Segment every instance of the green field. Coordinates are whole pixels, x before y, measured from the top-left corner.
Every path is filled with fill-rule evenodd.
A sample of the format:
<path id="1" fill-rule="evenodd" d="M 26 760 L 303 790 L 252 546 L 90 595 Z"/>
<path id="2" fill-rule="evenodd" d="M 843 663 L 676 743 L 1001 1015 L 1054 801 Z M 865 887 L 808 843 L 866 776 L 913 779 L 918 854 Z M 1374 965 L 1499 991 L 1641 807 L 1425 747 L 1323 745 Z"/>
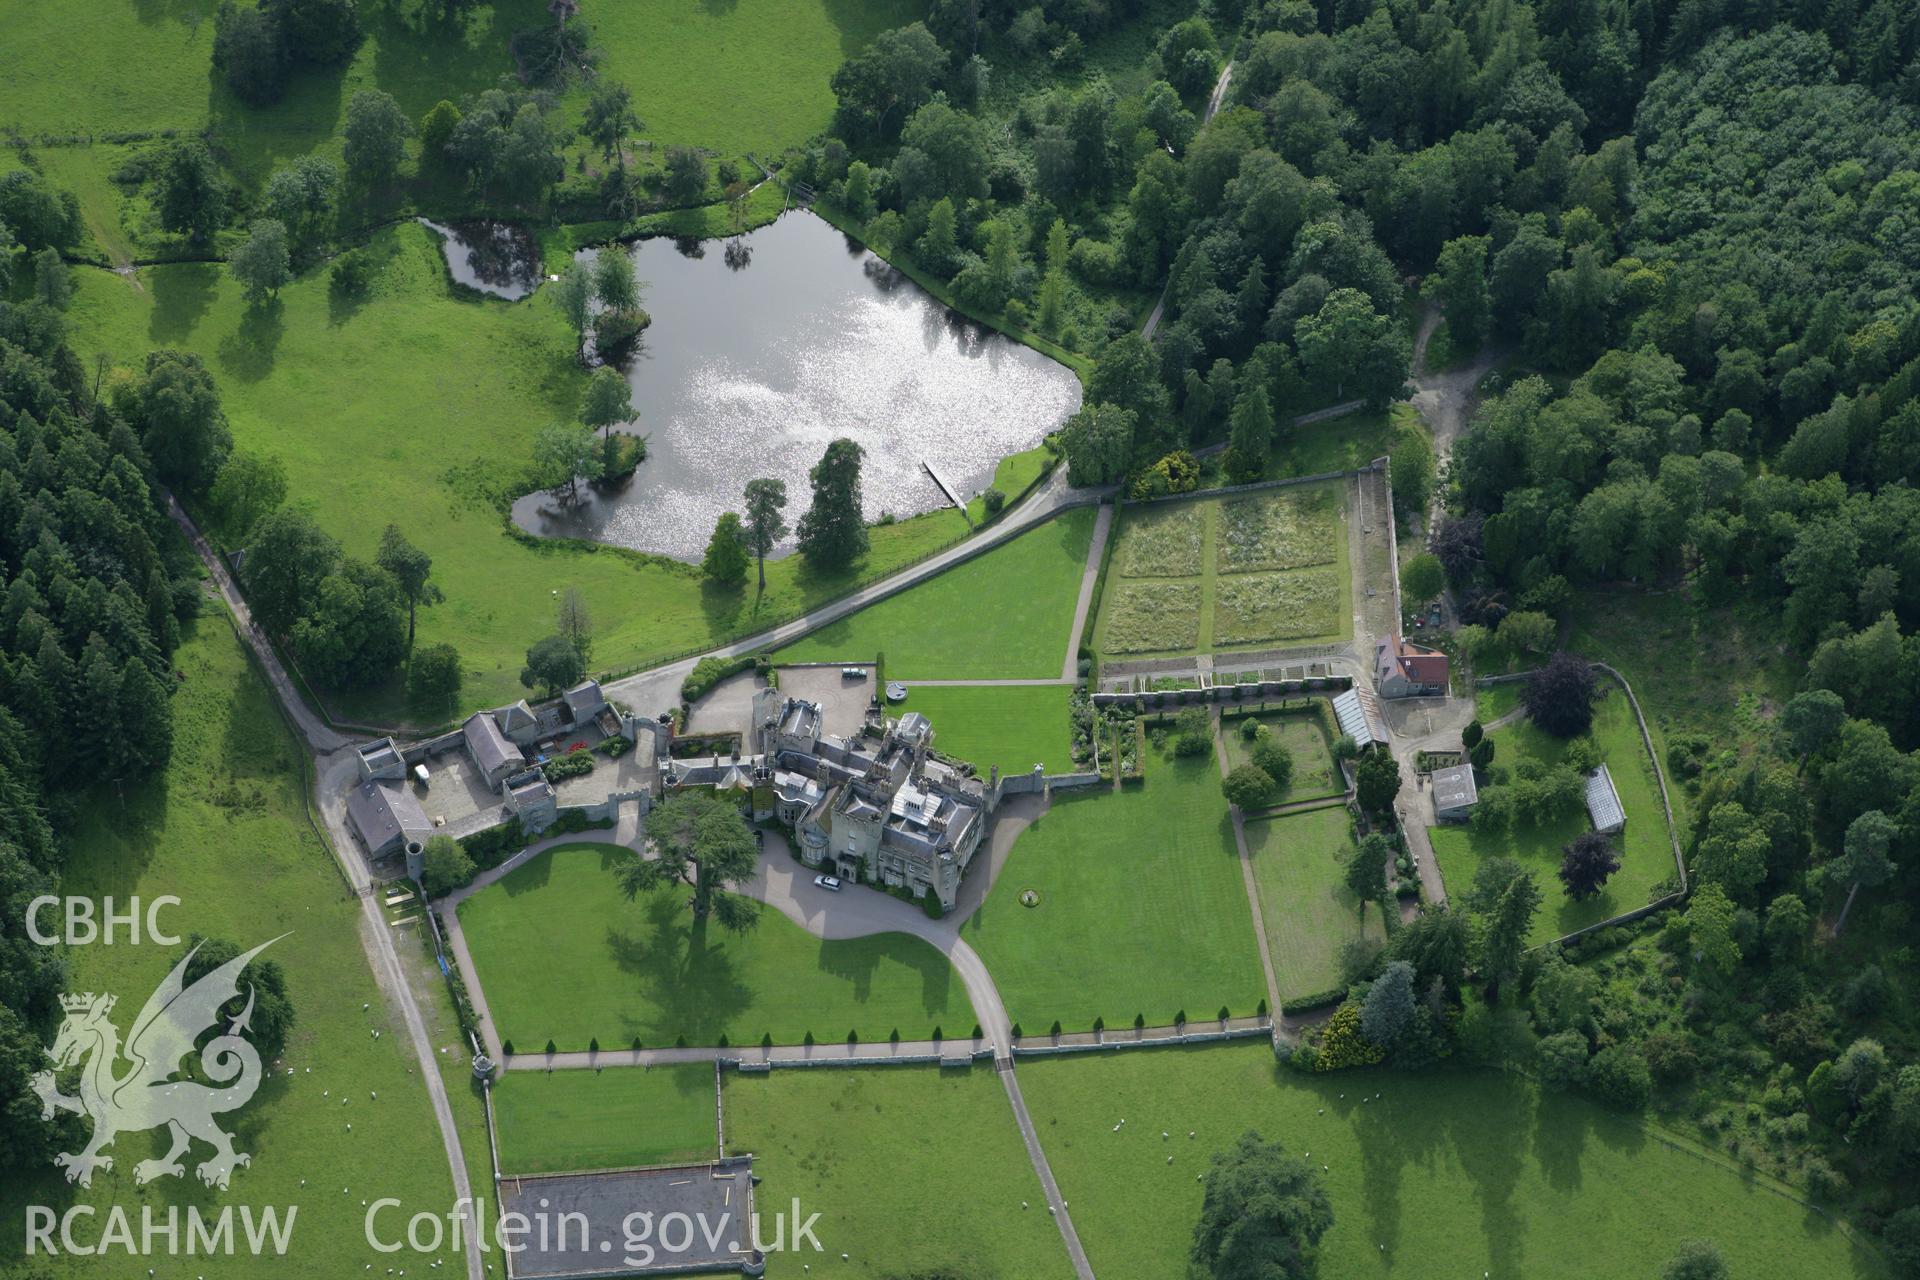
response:
<path id="1" fill-rule="evenodd" d="M 1117 541 L 1095 631 L 1097 650 L 1115 658 L 1331 643 L 1351 633 L 1352 592 L 1347 528 L 1343 510 L 1346 481 L 1334 480 L 1231 498 L 1209 498 L 1125 507 L 1115 530 Z"/>
<path id="2" fill-rule="evenodd" d="M 872 550 L 845 575 L 819 575 L 794 556 L 768 564 L 768 594 L 705 587 L 696 566 L 634 556 L 601 545 L 530 542 L 510 535 L 495 501 L 521 492 L 534 436 L 545 422 L 574 416 L 585 377 L 569 353 L 564 321 L 543 297 L 519 305 L 454 296 L 438 248 L 426 229 L 409 224 L 378 233 L 373 243 L 386 260 L 373 297 L 356 307 L 331 299 L 324 275 L 301 279 L 264 311 L 248 308 L 234 282 L 217 266 L 181 265 L 143 269 L 134 283 L 102 271 L 78 271 L 71 321 L 80 351 L 104 350 L 130 365 L 156 345 L 201 353 L 218 381 L 238 448 L 278 456 L 287 466 L 290 490 L 352 554 L 371 557 L 385 522 L 395 520 L 430 556 L 448 602 L 420 612 L 420 643 L 452 642 L 465 660 L 464 707 L 498 705 L 524 693 L 517 679 L 528 646 L 552 629 L 550 602 L 555 588 L 578 587 L 596 622 L 595 663 L 601 671 L 624 671 L 780 621 L 964 535 L 965 519 L 952 509 L 872 529 Z M 396 720 L 407 711 L 396 688 L 329 699 L 337 714 Z M 1040 674 L 1057 677 L 1074 604 L 1070 592 L 1048 645 L 1053 664 Z"/>
<path id="3" fill-rule="evenodd" d="M 1070 689 L 1065 686 L 912 686 L 905 702 L 891 706 L 895 712 L 918 711 L 930 717 L 935 731 L 934 749 L 939 753 L 972 763 L 984 778 L 990 766 L 997 765 L 1003 775 L 1028 772 L 1036 762 L 1047 766 L 1047 772 L 1060 773 L 1071 770 L 1071 731 L 1068 709 Z"/>
<path id="4" fill-rule="evenodd" d="M 809 634 L 775 654 L 777 662 L 871 661 L 883 651 L 887 679 L 953 679 L 1058 678 L 1061 674 L 1096 517 L 1093 508 L 1077 508 L 920 584 Z M 960 519 L 950 508 L 927 519 Z"/>
<path id="5" fill-rule="evenodd" d="M 506 1174 L 558 1172 L 712 1160 L 716 1156 L 715 1071 L 709 1062 L 648 1067 L 617 1067 L 600 1070 L 516 1070 L 503 1074 L 492 1087 L 502 1172 Z"/>
<path id="6" fill-rule="evenodd" d="M 1324 719 L 1317 710 L 1260 713 L 1251 717 L 1266 727 L 1292 757 L 1293 772 L 1288 786 L 1280 790 L 1274 799 L 1277 804 L 1343 795 L 1345 790 L 1332 756 L 1332 746 Z M 1240 733 L 1245 718 L 1223 719 L 1222 739 L 1231 769 L 1250 762 L 1250 744 Z"/>
<path id="7" fill-rule="evenodd" d="M 1116 792 L 1104 787 L 1056 793 L 1051 809 L 1021 835 L 985 903 L 965 925 L 964 934 L 988 964 L 1012 1018 L 1032 1034 L 1058 1020 L 1069 1030 L 1087 1030 L 1097 1016 L 1116 1029 L 1143 1013 L 1150 1025 L 1165 1025 L 1183 1008 L 1194 1018 L 1211 1017 L 1224 1004 L 1237 1014 L 1250 1014 L 1263 995 L 1263 979 L 1246 892 L 1214 758 L 1176 759 L 1149 751 L 1145 785 Z M 1041 895 L 1037 907 L 1024 906 L 1018 898 L 1029 887 Z"/>
<path id="8" fill-rule="evenodd" d="M 296 1019 L 283 1054 L 250 1104 L 221 1121 L 254 1163 L 234 1172 L 229 1193 L 209 1192 L 193 1174 L 211 1149 L 196 1143 L 184 1176 L 135 1187 L 134 1165 L 166 1151 L 165 1131 L 123 1134 L 107 1152 L 116 1158 L 112 1172 L 96 1172 L 91 1191 L 71 1189 L 54 1169 L 9 1181 L 0 1196 L 0 1246 L 21 1257 L 22 1205 L 125 1207 L 137 1225 L 143 1204 L 163 1217 L 169 1207 L 214 1206 L 223 1200 L 298 1208 L 297 1226 L 279 1274 L 331 1279 L 385 1258 L 364 1244 L 362 1198 L 398 1196 L 410 1204 L 446 1206 L 453 1192 L 446 1157 L 404 1025 L 384 1001 L 362 948 L 360 910 L 305 816 L 299 750 L 245 658 L 225 616 L 211 613 L 191 625 L 173 663 L 184 675 L 174 700 L 174 753 L 166 775 L 121 796 L 109 788 L 75 806 L 60 830 L 68 854 L 61 890 L 117 904 L 171 893 L 182 901 L 160 920 L 181 937 L 197 932 L 248 948 L 286 933 L 265 955 L 282 967 Z M 141 1005 L 186 949 L 122 941 L 70 949 L 68 991 L 111 991 L 120 998 L 113 1019 L 124 1035 Z M 237 1255 L 194 1258 L 191 1273 L 223 1278 L 259 1275 L 258 1260 Z M 101 1261 L 61 1255 L 36 1275 L 98 1277 Z"/>
<path id="9" fill-rule="evenodd" d="M 827 128 L 836 103 L 828 81 L 843 59 L 861 49 L 876 33 L 924 18 L 923 9 L 900 0 L 736 0 L 692 5 L 679 0 L 626 0 L 622 3 L 583 7 L 603 54 L 601 72 L 631 87 L 645 136 L 737 154 L 753 151 L 765 160 Z"/>
<path id="10" fill-rule="evenodd" d="M 821 1041 L 844 1041 L 851 1029 L 863 1040 L 884 1040 L 897 1028 L 904 1039 L 924 1039 L 936 1027 L 961 1035 L 976 1021 L 964 989 L 939 951 L 903 933 L 836 941 L 816 939 L 776 911 L 764 910 L 755 928 L 735 935 L 714 924 L 695 926 L 683 889 L 655 891 L 628 904 L 618 892 L 613 866 L 625 849 L 602 843 L 558 847 L 520 867 L 460 905 L 460 917 L 500 1034 L 523 1053 L 537 1053 L 550 1038 L 560 1050 L 585 1050 L 596 1037 L 605 1049 L 627 1048 L 636 1037 L 646 1046 L 753 1044 L 770 1034 L 776 1044 L 799 1044 L 810 1030 Z"/>
<path id="11" fill-rule="evenodd" d="M 1343 881 L 1345 859 L 1354 855 L 1348 810 L 1340 804 L 1272 819 L 1246 822 L 1245 833 L 1280 997 L 1285 1001 L 1330 990 L 1341 986 L 1337 952 L 1345 941 L 1363 936 L 1385 940 L 1385 922 L 1378 905 L 1362 909 Z"/>
<path id="12" fill-rule="evenodd" d="M 1051 453 L 1044 444 L 1032 449 L 1009 455 L 998 463 L 990 487 L 999 489 L 1008 504 L 1014 503 L 1043 476 Z M 978 524 L 987 517 L 983 498 L 977 494 L 968 501 L 968 516 Z"/>
<path id="13" fill-rule="evenodd" d="M 500 0 L 472 5 L 451 20 L 430 16 L 421 0 L 358 6 L 365 40 L 348 66 L 294 71 L 281 101 L 261 108 L 240 103 L 211 68 L 214 0 L 100 0 L 67 11 L 45 6 L 11 6 L 0 51 L 0 125 L 83 144 L 41 147 L 49 175 L 78 194 L 96 245 L 117 260 L 179 252 L 182 242 L 154 226 L 143 198 L 126 199 L 104 179 L 150 142 L 105 142 L 105 135 L 208 131 L 216 150 L 245 188 L 257 189 L 276 166 L 311 153 L 340 159 L 346 104 L 363 88 L 390 92 L 415 122 L 439 101 L 485 90 L 515 67 L 508 40 L 516 31 L 552 21 L 540 0 Z M 828 80 L 836 67 L 878 33 L 924 15 L 899 0 L 760 0 L 687 6 L 660 0 L 634 0 L 618 5 L 585 7 L 603 73 L 629 85 L 641 123 L 637 164 L 654 165 L 664 144 L 690 144 L 733 158 L 751 152 L 770 159 L 828 127 L 835 102 Z M 398 202 L 446 213 L 468 209 L 473 200 L 431 169 L 401 178 Z M 562 93 L 561 117 L 569 127 L 581 122 L 587 89 L 576 81 Z M 350 214 L 350 220 L 377 221 L 391 210 L 384 207 Z M 568 151 L 600 165 L 599 154 L 576 142 Z"/>
<path id="14" fill-rule="evenodd" d="M 1540 826 L 1517 824 L 1508 832 L 1489 834 L 1464 826 L 1436 826 L 1430 830 L 1434 851 L 1450 893 L 1464 892 L 1482 860 L 1501 855 L 1518 858 L 1532 870 L 1544 896 L 1529 938 L 1536 945 L 1645 904 L 1654 888 L 1675 876 L 1675 864 L 1652 769 L 1625 696 L 1611 680 L 1602 681 L 1606 695 L 1596 704 L 1593 731 L 1627 814 L 1626 830 L 1613 839 L 1622 864 L 1599 895 L 1577 904 L 1567 898 L 1557 874 L 1564 846 L 1591 826 L 1585 808 L 1558 821 Z M 1529 756 L 1553 763 L 1561 758 L 1565 745 L 1523 720 L 1489 735 L 1497 742 L 1495 767 Z"/>
<path id="15" fill-rule="evenodd" d="M 1503 1280 L 1642 1280 L 1657 1275 L 1681 1239 L 1709 1237 L 1721 1247 L 1737 1280 L 1879 1279 L 1885 1272 L 1823 1219 L 1730 1169 L 1665 1145 L 1637 1124 L 1580 1099 L 1543 1094 L 1517 1077 L 1487 1072 L 1293 1074 L 1263 1044 L 1141 1051 L 1021 1063 L 1021 1086 L 1093 1269 L 1104 1280 L 1159 1280 L 1183 1274 L 1209 1156 L 1252 1128 L 1320 1167 L 1336 1221 L 1322 1243 L 1319 1275 L 1333 1279 L 1493 1276 Z"/>
<path id="16" fill-rule="evenodd" d="M 767 1275 L 795 1279 L 807 1275 L 871 1277 L 875 1280 L 966 1276 L 967 1280 L 1063 1280 L 1074 1273 L 1019 1135 L 1003 1088 L 992 1070 L 903 1066 L 872 1069 L 778 1070 L 766 1076 L 727 1075 L 724 1090 L 728 1151 L 753 1153 L 759 1207 L 770 1234 L 772 1214 L 798 1197 L 803 1216 L 818 1211 L 821 1253 L 769 1253 Z"/>

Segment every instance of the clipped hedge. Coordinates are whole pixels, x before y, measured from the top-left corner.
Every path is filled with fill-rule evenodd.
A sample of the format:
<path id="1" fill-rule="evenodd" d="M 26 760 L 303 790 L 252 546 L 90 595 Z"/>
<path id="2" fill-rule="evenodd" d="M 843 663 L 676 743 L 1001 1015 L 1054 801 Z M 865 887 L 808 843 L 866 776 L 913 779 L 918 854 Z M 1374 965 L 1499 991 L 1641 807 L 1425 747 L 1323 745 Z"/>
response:
<path id="1" fill-rule="evenodd" d="M 722 658 L 710 656 L 701 658 L 683 683 L 681 693 L 683 701 L 687 703 L 696 702 L 721 681 L 755 667 L 756 656 L 748 654 L 729 658 Z"/>
<path id="2" fill-rule="evenodd" d="M 1284 1015 L 1295 1015 L 1313 1011 L 1337 1004 L 1346 998 L 1347 991 L 1346 987 L 1339 987 L 1283 1001 L 1281 1008 Z"/>

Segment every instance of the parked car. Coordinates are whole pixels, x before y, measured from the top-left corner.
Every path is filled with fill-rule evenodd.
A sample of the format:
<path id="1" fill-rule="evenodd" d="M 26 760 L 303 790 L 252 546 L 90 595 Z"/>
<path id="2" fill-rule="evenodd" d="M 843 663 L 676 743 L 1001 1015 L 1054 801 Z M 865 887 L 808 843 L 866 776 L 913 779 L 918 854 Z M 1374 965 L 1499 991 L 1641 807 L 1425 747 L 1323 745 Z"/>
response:
<path id="1" fill-rule="evenodd" d="M 843 679 L 853 679 L 855 680 L 864 679 L 866 674 L 865 670 L 860 667 L 851 666 L 847 667 L 843 667 L 841 672 Z"/>
<path id="2" fill-rule="evenodd" d="M 826 890 L 836 892 L 841 889 L 842 883 L 837 877 L 821 874 L 814 877 L 814 884 Z"/>

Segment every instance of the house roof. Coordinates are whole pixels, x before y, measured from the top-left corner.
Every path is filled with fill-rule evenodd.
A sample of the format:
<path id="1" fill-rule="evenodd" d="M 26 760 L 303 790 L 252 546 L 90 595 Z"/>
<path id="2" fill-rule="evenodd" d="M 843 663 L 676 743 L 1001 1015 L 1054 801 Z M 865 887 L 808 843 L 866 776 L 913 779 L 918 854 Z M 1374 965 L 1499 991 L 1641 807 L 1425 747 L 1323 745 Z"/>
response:
<path id="1" fill-rule="evenodd" d="M 1451 810 L 1469 807 L 1477 803 L 1477 790 L 1471 765 L 1460 765 L 1433 771 L 1431 779 L 1435 809 Z"/>
<path id="2" fill-rule="evenodd" d="M 1378 664 L 1383 668 L 1395 666 L 1410 682 L 1423 685 L 1443 685 L 1447 683 L 1449 667 L 1447 656 L 1438 650 L 1407 640 L 1397 633 L 1377 643 L 1376 649 Z"/>
<path id="3" fill-rule="evenodd" d="M 563 700 L 577 720 L 591 717 L 606 701 L 602 688 L 597 681 L 589 680 L 563 693 Z"/>
<path id="4" fill-rule="evenodd" d="M 397 839 L 408 837 L 422 837 L 431 831 L 431 825 L 419 803 L 409 788 L 368 780 L 353 789 L 348 796 L 348 813 L 350 820 L 370 850 L 380 851 Z"/>
<path id="5" fill-rule="evenodd" d="M 463 727 L 463 735 L 468 749 L 479 768 L 488 775 L 503 767 L 525 764 L 525 757 L 518 747 L 508 741 L 493 715 L 481 711 L 468 718 Z"/>
<path id="6" fill-rule="evenodd" d="M 497 709 L 493 714 L 500 727 L 507 732 L 511 732 L 534 727 L 537 723 L 537 717 L 524 698 L 510 705 Z"/>
<path id="7" fill-rule="evenodd" d="M 1587 776 L 1585 798 L 1591 821 L 1596 829 L 1603 832 L 1618 829 L 1625 821 L 1624 809 L 1605 763 Z"/>

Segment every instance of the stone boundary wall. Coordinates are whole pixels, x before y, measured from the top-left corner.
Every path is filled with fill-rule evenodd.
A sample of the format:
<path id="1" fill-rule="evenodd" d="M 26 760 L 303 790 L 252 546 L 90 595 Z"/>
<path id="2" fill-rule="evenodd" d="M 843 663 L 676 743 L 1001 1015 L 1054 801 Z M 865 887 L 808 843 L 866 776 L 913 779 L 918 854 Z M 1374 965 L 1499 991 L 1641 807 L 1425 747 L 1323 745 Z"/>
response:
<path id="1" fill-rule="evenodd" d="M 1274 1032 L 1271 1018 L 1262 1016 L 1253 1018 L 1211 1019 L 1174 1026 L 1099 1032 L 1062 1033 L 1058 1036 L 1024 1036 L 1012 1046 L 1015 1057 L 1034 1057 L 1158 1046 L 1176 1046 L 1268 1037 Z"/>
<path id="2" fill-rule="evenodd" d="M 1154 699 L 1152 710 L 1164 709 L 1158 700 L 1167 699 L 1169 707 L 1191 704 L 1221 703 L 1320 694 L 1330 696 L 1350 689 L 1355 682 L 1348 676 L 1326 676 L 1297 681 L 1265 681 L 1257 683 L 1220 684 L 1205 688 L 1129 693 L 1096 693 L 1091 696 L 1095 708 L 1141 704 Z"/>
<path id="3" fill-rule="evenodd" d="M 1320 473 L 1304 476 L 1280 478 L 1212 488 L 1184 493 L 1137 498 L 1115 496 L 1116 508 L 1128 505 L 1148 505 L 1235 496 L 1251 492 L 1321 483 L 1333 480 L 1362 476 L 1374 470 L 1383 470 L 1385 458 L 1376 460 L 1366 468 Z"/>

